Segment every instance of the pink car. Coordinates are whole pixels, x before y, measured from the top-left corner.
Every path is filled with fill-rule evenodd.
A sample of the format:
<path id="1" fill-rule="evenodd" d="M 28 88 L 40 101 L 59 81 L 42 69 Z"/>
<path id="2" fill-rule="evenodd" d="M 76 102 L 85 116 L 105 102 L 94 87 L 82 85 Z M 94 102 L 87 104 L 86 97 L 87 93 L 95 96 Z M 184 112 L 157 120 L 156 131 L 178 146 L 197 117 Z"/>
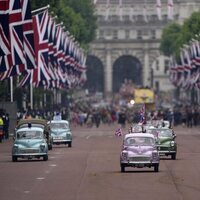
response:
<path id="1" fill-rule="evenodd" d="M 153 167 L 155 172 L 159 172 L 159 165 L 160 159 L 158 151 L 156 147 L 156 140 L 154 136 L 154 135 L 147 133 L 129 133 L 131 134 L 126 134 L 124 137 L 122 151 L 121 150 L 120 160 L 121 172 L 125 172 L 125 168 L 128 167 L 134 167 L 141 168 L 146 167 L 150 168 Z"/>

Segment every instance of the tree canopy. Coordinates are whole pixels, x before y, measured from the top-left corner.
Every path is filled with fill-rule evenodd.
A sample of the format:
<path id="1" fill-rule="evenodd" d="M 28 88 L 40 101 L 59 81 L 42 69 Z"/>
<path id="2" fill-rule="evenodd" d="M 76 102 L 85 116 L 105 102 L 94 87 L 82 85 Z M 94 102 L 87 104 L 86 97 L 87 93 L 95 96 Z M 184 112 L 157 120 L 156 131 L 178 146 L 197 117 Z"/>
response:
<path id="1" fill-rule="evenodd" d="M 166 26 L 163 31 L 160 47 L 160 49 L 166 56 L 175 55 L 177 59 L 178 58 L 179 58 L 180 53 L 180 49 L 185 45 L 183 44 L 188 44 L 191 39 L 199 37 L 198 34 L 200 34 L 200 12 L 194 12 L 188 19 L 184 21 L 183 25 L 180 25 L 176 23 L 172 23 Z"/>
<path id="2" fill-rule="evenodd" d="M 57 15 L 58 19 L 58 23 L 63 22 L 63 24 L 66 28 L 66 30 L 70 32 L 81 45 L 85 49 L 89 43 L 95 38 L 95 33 L 97 26 L 97 18 L 94 13 L 95 9 L 93 5 L 90 0 L 41 0 L 35 0 L 30 2 L 32 2 L 32 10 L 43 7 L 49 4 L 50 6 L 50 14 L 53 10 L 53 16 Z"/>

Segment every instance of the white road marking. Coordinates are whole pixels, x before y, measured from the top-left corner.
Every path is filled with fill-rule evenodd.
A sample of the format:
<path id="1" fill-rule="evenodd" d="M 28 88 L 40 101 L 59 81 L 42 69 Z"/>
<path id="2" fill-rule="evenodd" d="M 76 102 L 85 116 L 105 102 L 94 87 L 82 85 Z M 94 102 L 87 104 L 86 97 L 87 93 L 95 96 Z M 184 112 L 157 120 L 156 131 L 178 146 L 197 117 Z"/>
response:
<path id="1" fill-rule="evenodd" d="M 88 139 L 92 136 L 90 135 L 89 135 L 85 138 Z"/>
<path id="2" fill-rule="evenodd" d="M 58 165 L 54 164 L 51 164 L 48 166 L 52 167 L 56 167 Z"/>
<path id="3" fill-rule="evenodd" d="M 35 179 L 39 180 L 44 180 L 46 178 L 44 177 L 39 177 Z"/>

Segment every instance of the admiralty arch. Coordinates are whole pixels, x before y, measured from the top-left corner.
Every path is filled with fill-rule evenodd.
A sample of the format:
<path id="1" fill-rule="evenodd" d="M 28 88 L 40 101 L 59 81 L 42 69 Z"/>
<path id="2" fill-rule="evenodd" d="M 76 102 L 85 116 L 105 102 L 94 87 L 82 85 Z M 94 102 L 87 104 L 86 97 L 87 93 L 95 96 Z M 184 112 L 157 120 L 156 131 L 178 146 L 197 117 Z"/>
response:
<path id="1" fill-rule="evenodd" d="M 160 19 L 158 16 L 158 11 L 156 5 L 156 0 L 122 0 L 122 3 L 119 7 L 119 0 L 97 0 L 95 7 L 98 20 L 98 28 L 96 34 L 96 39 L 91 44 L 89 54 L 87 58 L 86 64 L 88 68 L 87 73 L 87 79 L 86 86 L 91 90 L 101 92 L 105 94 L 111 94 L 118 91 L 120 86 L 125 79 L 132 80 L 134 84 L 138 85 L 151 87 L 163 91 L 169 90 L 173 88 L 168 79 L 169 59 L 161 54 L 159 49 L 160 45 L 160 40 L 162 36 L 162 30 L 168 23 L 177 22 L 181 24 L 195 11 L 199 11 L 200 7 L 200 0 L 193 1 L 183 0 L 173 0 L 173 16 L 169 19 L 167 0 L 163 0 L 160 10 Z"/>

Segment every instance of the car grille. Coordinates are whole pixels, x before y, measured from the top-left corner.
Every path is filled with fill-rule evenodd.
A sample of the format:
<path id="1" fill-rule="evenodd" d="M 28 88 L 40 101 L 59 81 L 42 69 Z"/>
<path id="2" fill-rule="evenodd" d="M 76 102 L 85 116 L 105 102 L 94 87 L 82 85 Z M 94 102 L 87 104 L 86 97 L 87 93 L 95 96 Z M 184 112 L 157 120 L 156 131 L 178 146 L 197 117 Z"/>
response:
<path id="1" fill-rule="evenodd" d="M 162 151 L 167 151 L 171 149 L 168 147 L 159 147 L 159 150 Z"/>
<path id="2" fill-rule="evenodd" d="M 134 161 L 138 162 L 139 161 L 150 161 L 150 157 L 131 157 L 130 156 L 129 161 Z"/>
<path id="3" fill-rule="evenodd" d="M 21 148 L 20 153 L 23 153 L 25 154 L 28 153 L 26 154 L 31 153 L 39 153 L 39 149 L 22 149 Z"/>

